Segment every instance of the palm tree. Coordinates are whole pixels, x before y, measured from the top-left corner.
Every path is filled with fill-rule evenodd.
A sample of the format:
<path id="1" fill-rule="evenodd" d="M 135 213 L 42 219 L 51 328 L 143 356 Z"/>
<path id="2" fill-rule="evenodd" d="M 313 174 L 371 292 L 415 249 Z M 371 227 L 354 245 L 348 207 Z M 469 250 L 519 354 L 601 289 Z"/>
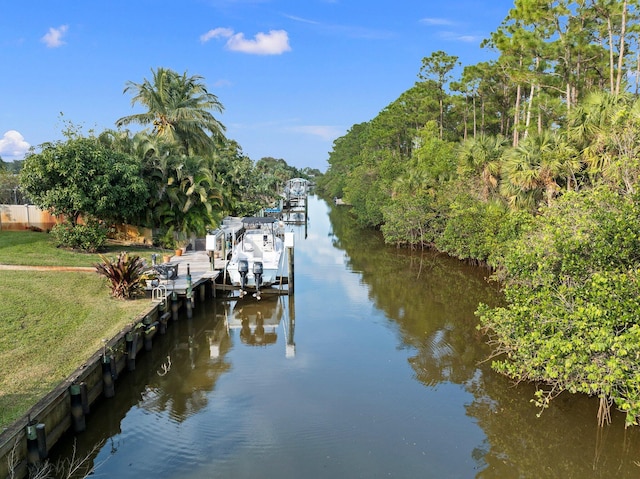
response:
<path id="1" fill-rule="evenodd" d="M 157 207 L 158 223 L 172 230 L 177 234 L 184 236 L 194 233 L 204 235 L 207 228 L 213 225 L 218 220 L 214 206 L 222 207 L 222 195 L 215 186 L 213 173 L 209 168 L 205 159 L 191 156 L 175 157 L 158 158 L 156 165 L 157 184 L 163 186 L 157 192 L 158 209 Z"/>
<path id="2" fill-rule="evenodd" d="M 518 146 L 507 151 L 502 165 L 503 183 L 501 183 L 501 191 L 512 207 L 523 207 L 534 211 L 539 202 L 544 199 L 549 204 L 558 192 L 560 188 L 556 180 L 564 170 L 564 165 L 556 154 L 556 139 L 552 133 L 546 131 L 539 135 L 531 135 L 526 137 Z"/>
<path id="3" fill-rule="evenodd" d="M 209 154 L 215 148 L 217 143 L 224 140 L 224 125 L 217 120 L 209 110 L 221 113 L 224 109 L 216 95 L 208 92 L 200 76 L 187 76 L 186 72 L 181 75 L 170 69 L 160 68 L 152 72 L 153 76 L 152 82 L 146 79 L 141 83 L 128 82 L 123 92 L 133 91 L 132 105 L 139 103 L 147 108 L 146 112 L 123 117 L 115 121 L 118 127 L 135 123 L 146 125 L 153 125 L 153 133 L 179 146 L 188 154 Z"/>
<path id="4" fill-rule="evenodd" d="M 461 161 L 460 166 L 461 173 L 469 172 L 474 178 L 479 178 L 481 182 L 482 196 L 483 200 L 488 200 L 492 192 L 496 190 L 499 181 L 501 157 L 507 146 L 507 139 L 501 135 L 494 136 L 480 135 L 481 136 L 464 141 L 458 151 L 458 157 Z"/>
<path id="5" fill-rule="evenodd" d="M 638 160 L 640 156 L 640 100 L 634 99 L 628 94 L 615 95 L 601 92 L 589 95 L 571 118 L 570 131 L 583 145 L 582 157 L 594 182 L 598 177 L 615 187 L 620 187 L 627 192 L 633 192 L 640 173 L 640 166 Z"/>

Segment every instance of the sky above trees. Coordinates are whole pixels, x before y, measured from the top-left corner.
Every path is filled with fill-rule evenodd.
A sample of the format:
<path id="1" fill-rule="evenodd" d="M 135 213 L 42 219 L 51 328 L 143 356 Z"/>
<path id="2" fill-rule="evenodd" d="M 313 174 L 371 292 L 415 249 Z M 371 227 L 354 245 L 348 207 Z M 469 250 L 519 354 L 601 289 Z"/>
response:
<path id="1" fill-rule="evenodd" d="M 273 0 L 186 0 L 182 2 L 127 2 L 120 0 L 98 4 L 40 0 L 12 3 L 4 8 L 0 21 L 0 60 L 5 67 L 0 84 L 0 156 L 6 161 L 22 158 L 29 147 L 61 138 L 64 120 L 98 132 L 115 126 L 116 119 L 142 111 L 131 103 L 131 96 L 123 93 L 128 81 L 139 83 L 151 76 L 151 70 L 161 67 L 203 77 L 208 88 L 224 105 L 224 113 L 216 117 L 227 127 L 226 136 L 238 142 L 246 154 L 256 161 L 263 157 L 283 158 L 290 166 L 325 169 L 334 139 L 344 135 L 353 124 L 369 120 L 417 81 L 422 59 L 438 49 L 459 57 L 462 66 L 497 57 L 495 53 L 479 45 L 495 31 L 514 3 L 510 0 L 456 1 L 452 2 L 372 1 L 364 9 L 362 3 L 339 0 L 287 1 Z"/>

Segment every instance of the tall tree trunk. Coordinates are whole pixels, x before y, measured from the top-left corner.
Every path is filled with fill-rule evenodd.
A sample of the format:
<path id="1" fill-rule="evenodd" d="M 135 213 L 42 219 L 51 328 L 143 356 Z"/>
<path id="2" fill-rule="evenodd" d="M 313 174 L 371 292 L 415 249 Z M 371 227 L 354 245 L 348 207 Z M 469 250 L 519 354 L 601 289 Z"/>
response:
<path id="1" fill-rule="evenodd" d="M 463 112 L 463 122 L 464 126 L 463 139 L 466 140 L 468 135 L 468 97 L 465 93 L 465 104 Z"/>
<path id="2" fill-rule="evenodd" d="M 473 100 L 473 137 L 475 140 L 477 132 L 477 131 L 476 102 L 476 97 L 474 93 Z"/>
<path id="3" fill-rule="evenodd" d="M 617 73 L 615 94 L 619 95 L 620 91 L 622 74 L 623 72 L 623 63 L 625 47 L 626 22 L 627 18 L 627 0 L 624 0 L 623 5 L 621 25 L 620 40 L 619 52 L 618 61 L 618 68 Z"/>
<path id="4" fill-rule="evenodd" d="M 535 81 L 531 81 L 531 90 L 529 93 L 529 101 L 527 104 L 527 116 L 524 134 L 525 139 L 529 134 L 529 128 L 531 125 L 531 114 L 533 110 L 533 101 L 535 97 L 536 91 L 536 85 Z M 536 72 L 540 65 L 540 57 L 536 57 Z"/>
<path id="5" fill-rule="evenodd" d="M 485 103 L 484 98 L 483 96 L 481 103 L 481 133 L 483 136 L 486 132 L 485 131 Z M 640 57 L 639 59 L 639 66 L 640 64 Z"/>
<path id="6" fill-rule="evenodd" d="M 519 141 L 519 134 L 518 129 L 519 123 L 520 109 L 520 105 L 521 87 L 518 83 L 516 90 L 516 99 L 514 115 L 513 120 L 513 146 L 517 148 Z"/>
<path id="7" fill-rule="evenodd" d="M 443 99 L 444 91 L 442 90 L 441 89 L 439 102 L 440 110 L 440 118 L 439 139 L 442 140 L 443 136 Z"/>
<path id="8" fill-rule="evenodd" d="M 607 17 L 607 25 L 609 45 L 609 56 L 610 70 L 609 74 L 610 78 L 610 92 L 613 93 L 614 91 L 614 62 L 613 39 L 613 29 L 610 14 Z"/>
<path id="9" fill-rule="evenodd" d="M 525 127 L 524 138 L 527 138 L 530 125 L 531 122 L 532 106 L 534 98 L 535 90 L 535 85 L 533 82 L 531 85 L 529 101 L 527 103 L 527 110 L 525 123 Z"/>
<path id="10" fill-rule="evenodd" d="M 537 131 L 539 135 L 542 134 L 543 127 L 542 120 L 542 113 L 541 108 L 538 108 L 537 123 Z M 538 87 L 538 93 L 540 93 L 540 87 Z"/>

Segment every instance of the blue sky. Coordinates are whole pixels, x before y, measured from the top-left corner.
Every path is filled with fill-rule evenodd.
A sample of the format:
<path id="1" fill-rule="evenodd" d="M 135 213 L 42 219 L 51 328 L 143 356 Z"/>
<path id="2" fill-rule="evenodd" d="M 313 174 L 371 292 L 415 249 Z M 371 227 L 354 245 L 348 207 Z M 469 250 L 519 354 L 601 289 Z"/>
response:
<path id="1" fill-rule="evenodd" d="M 255 161 L 267 156 L 285 159 L 289 165 L 326 170 L 333 141 L 347 132 L 352 125 L 370 120 L 416 82 L 422 59 L 438 49 L 457 56 L 464 66 L 495 58 L 495 52 L 480 48 L 480 42 L 496 29 L 513 5 L 513 0 L 395 0 L 104 0 L 24 0 L 20 2 L 0 0 L 0 63 L 4 66 L 0 79 L 0 156 L 6 161 L 23 158 L 27 148 L 63 138 L 64 122 L 70 122 L 88 132 L 114 128 L 117 119 L 143 110 L 131 104 L 131 95 L 123 93 L 126 83 L 152 79 L 151 71 L 161 67 L 202 77 L 210 92 L 216 95 L 226 110 L 215 116 L 227 127 L 226 136 L 238 142 L 246 155 Z"/>

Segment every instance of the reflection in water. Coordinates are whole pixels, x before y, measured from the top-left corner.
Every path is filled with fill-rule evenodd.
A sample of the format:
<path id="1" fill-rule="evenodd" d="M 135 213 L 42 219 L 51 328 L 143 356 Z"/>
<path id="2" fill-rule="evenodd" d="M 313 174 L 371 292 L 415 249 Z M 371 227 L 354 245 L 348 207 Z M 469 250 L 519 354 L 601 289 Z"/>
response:
<path id="1" fill-rule="evenodd" d="M 116 397 L 93 408 L 77 446 L 80 454 L 105 440 L 94 461 L 105 463 L 98 472 L 107 477 L 220 478 L 432 477 L 525 478 L 578 477 L 582 478 L 637 477 L 640 473 L 640 437 L 637 428 L 625 430 L 622 416 L 614 413 L 614 423 L 600 430 L 596 423 L 597 401 L 583 396 L 562 395 L 540 416 L 530 401 L 534 386 L 513 383 L 491 371 L 485 339 L 478 331 L 474 312 L 478 303 L 500 304 L 500 292 L 485 280 L 488 272 L 430 252 L 403 250 L 385 246 L 378 234 L 355 229 L 347 208 L 331 206 L 310 197 L 308 226 L 290 225 L 296 235 L 296 297 L 264 297 L 260 302 L 220 298 L 195 307 L 193 319 L 174 322 L 150 352 L 140 355 L 135 372 L 124 374 L 116 387 Z M 72 440 L 63 449 L 70 455 Z M 295 329 L 296 316 L 302 327 Z"/>
<path id="2" fill-rule="evenodd" d="M 278 331 L 281 325 L 285 336 L 285 357 L 295 357 L 294 331 L 295 327 L 295 315 L 293 298 L 267 294 L 259 300 L 250 296 L 239 297 L 231 296 L 224 300 L 224 323 L 225 329 L 228 333 L 232 330 L 239 330 L 239 336 L 242 342 L 250 346 L 265 346 L 277 343 Z M 287 322 L 282 321 L 286 314 Z"/>
<path id="3" fill-rule="evenodd" d="M 465 407 L 466 413 L 482 427 L 486 437 L 471 453 L 481 478 L 511 478 L 578 477 L 582 478 L 635 477 L 640 476 L 640 428 L 624 429 L 624 416 L 616 412 L 613 425 L 603 428 L 597 427 L 596 414 L 598 404 L 596 399 L 566 393 L 555 399 L 550 408 L 541 413 L 531 402 L 536 387 L 529 384 L 514 384 L 491 370 L 486 339 L 476 330 L 476 318 L 470 313 L 480 301 L 495 306 L 502 299 L 497 291 L 485 282 L 486 271 L 476 268 L 467 268 L 458 262 L 434 253 L 387 249 L 384 253 L 370 254 L 381 249 L 379 240 L 372 235 L 364 236 L 351 228 L 347 211 L 343 208 L 332 208 L 333 244 L 347 253 L 349 267 L 360 273 L 368 287 L 370 300 L 396 322 L 403 347 L 410 346 L 414 352 L 408 359 L 417 380 L 430 387 L 451 383 L 460 384 L 474 397 Z"/>
<path id="4" fill-rule="evenodd" d="M 243 343 L 255 346 L 261 346 L 275 343 L 277 339 L 277 331 L 282 315 L 282 307 L 276 296 L 259 301 L 254 298 L 247 297 L 240 299 L 233 304 L 227 326 L 231 329 L 240 329 L 240 337 Z"/>

